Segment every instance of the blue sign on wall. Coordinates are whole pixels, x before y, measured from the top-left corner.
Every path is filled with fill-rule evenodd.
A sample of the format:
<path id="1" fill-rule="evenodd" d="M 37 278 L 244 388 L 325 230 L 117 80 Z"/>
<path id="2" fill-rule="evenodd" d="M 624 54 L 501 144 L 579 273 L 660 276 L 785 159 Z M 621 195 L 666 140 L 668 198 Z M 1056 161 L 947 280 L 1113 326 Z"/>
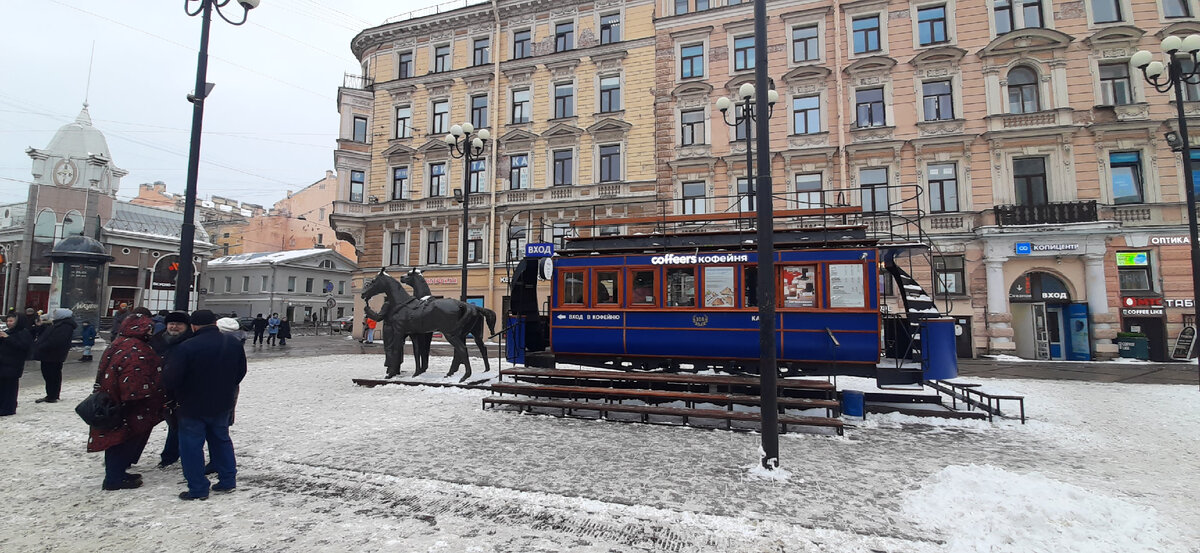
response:
<path id="1" fill-rule="evenodd" d="M 525 250 L 525 257 L 549 257 L 553 256 L 554 250 L 554 243 L 527 243 Z"/>
<path id="2" fill-rule="evenodd" d="M 1032 244 L 1028 242 L 1015 243 L 1015 253 L 1018 255 L 1029 255 L 1032 250 Z"/>

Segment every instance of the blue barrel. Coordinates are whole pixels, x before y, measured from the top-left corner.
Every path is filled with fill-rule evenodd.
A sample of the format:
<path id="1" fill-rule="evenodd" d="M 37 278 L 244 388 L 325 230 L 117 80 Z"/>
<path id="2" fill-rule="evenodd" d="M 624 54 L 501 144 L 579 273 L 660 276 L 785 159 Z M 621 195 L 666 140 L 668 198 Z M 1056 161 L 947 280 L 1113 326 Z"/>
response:
<path id="1" fill-rule="evenodd" d="M 925 380 L 938 380 L 954 378 L 958 376 L 955 324 L 954 318 L 932 318 L 919 321 L 921 337 L 921 354 L 922 368 Z"/>
<path id="2" fill-rule="evenodd" d="M 508 320 L 508 329 L 505 336 L 506 342 L 506 357 L 509 362 L 518 365 L 523 365 L 525 361 L 525 322 L 524 318 L 510 317 Z"/>
<path id="3" fill-rule="evenodd" d="M 855 390 L 842 390 L 842 414 L 847 416 L 864 417 L 865 407 L 864 392 Z"/>

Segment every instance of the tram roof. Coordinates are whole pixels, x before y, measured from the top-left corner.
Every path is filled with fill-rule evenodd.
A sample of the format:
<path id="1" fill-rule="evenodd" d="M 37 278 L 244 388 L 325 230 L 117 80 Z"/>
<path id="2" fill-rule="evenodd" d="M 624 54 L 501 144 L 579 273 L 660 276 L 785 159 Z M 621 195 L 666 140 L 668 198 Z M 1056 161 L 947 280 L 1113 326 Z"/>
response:
<path id="1" fill-rule="evenodd" d="M 660 233 L 566 238 L 565 246 L 558 252 L 564 256 L 580 256 L 594 253 L 609 254 L 704 250 L 747 251 L 757 248 L 757 231 L 753 229 L 730 230 Z M 864 247 L 876 247 L 877 240 L 867 236 L 866 225 L 847 225 L 806 228 L 775 229 L 774 234 L 775 249 L 799 248 Z"/>

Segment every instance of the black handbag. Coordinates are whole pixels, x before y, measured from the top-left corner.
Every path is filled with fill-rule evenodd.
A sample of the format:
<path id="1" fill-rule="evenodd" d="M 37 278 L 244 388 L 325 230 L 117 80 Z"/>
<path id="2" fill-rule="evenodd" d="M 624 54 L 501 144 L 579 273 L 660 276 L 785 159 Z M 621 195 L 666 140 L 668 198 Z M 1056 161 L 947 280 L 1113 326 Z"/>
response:
<path id="1" fill-rule="evenodd" d="M 100 430 L 110 430 L 120 426 L 123 420 L 120 404 L 112 399 L 106 392 L 97 391 L 88 396 L 76 406 L 75 411 L 85 423 Z"/>

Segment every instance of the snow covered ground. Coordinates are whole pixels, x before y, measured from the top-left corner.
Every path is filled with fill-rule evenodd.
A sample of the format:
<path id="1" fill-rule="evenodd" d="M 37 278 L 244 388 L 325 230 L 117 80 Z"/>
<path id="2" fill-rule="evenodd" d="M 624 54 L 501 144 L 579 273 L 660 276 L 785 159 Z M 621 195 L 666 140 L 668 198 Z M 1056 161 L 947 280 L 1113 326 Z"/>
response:
<path id="1" fill-rule="evenodd" d="M 146 486 L 132 491 L 101 492 L 102 454 L 85 454 L 86 429 L 72 410 L 89 389 L 86 381 L 69 382 L 58 405 L 35 404 L 39 379 L 25 378 L 17 416 L 0 419 L 0 551 L 174 551 L 619 552 L 942 552 L 1195 551 L 1200 539 L 1200 504 L 1193 499 L 1200 477 L 1200 396 L 1194 387 L 976 379 L 1027 396 L 1029 424 L 872 415 L 865 421 L 850 419 L 846 437 L 791 433 L 781 436 L 782 477 L 758 471 L 758 434 L 555 418 L 481 409 L 482 391 L 401 386 L 357 387 L 351 377 L 382 377 L 382 355 L 343 355 L 254 362 L 243 385 L 233 435 L 239 463 L 238 490 L 200 502 L 181 502 L 174 496 L 185 488 L 179 471 L 153 469 L 166 429 L 160 425 L 136 471 L 143 472 Z M 440 381 L 450 360 L 436 357 L 426 378 Z"/>

